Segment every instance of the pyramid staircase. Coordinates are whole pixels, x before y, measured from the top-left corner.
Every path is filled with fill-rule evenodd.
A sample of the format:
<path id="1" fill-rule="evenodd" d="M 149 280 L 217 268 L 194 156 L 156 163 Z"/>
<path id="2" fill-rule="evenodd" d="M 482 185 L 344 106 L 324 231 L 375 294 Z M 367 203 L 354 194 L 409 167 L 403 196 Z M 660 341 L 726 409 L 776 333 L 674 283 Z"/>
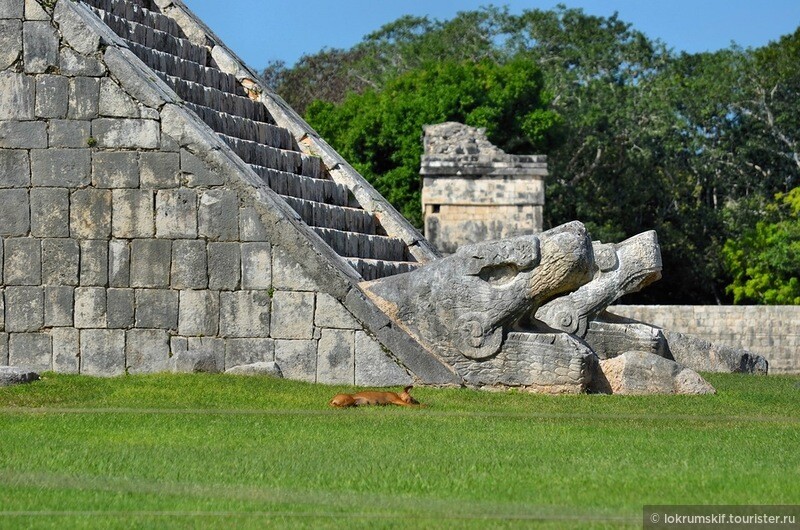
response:
<path id="1" fill-rule="evenodd" d="M 322 159 L 302 152 L 295 138 L 289 130 L 279 126 L 264 104 L 251 98 L 245 88 L 235 76 L 225 72 L 217 65 L 209 48 L 192 42 L 174 19 L 166 15 L 150 0 L 82 0 L 102 21 L 127 43 L 131 51 L 158 75 L 183 101 L 184 106 L 195 113 L 274 191 L 340 256 L 346 260 L 364 280 L 373 280 L 413 270 L 420 266 L 405 240 L 390 236 L 375 215 L 365 210 L 348 187 L 333 180 Z"/>

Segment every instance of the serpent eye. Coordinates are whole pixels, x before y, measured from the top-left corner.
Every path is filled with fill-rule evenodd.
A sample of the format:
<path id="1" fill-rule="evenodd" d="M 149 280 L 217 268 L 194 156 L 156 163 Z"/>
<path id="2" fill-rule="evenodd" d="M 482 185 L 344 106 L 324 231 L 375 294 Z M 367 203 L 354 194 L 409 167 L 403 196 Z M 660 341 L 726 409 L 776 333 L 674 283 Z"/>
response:
<path id="1" fill-rule="evenodd" d="M 479 274 L 479 278 L 493 286 L 500 287 L 504 286 L 512 282 L 517 276 L 519 271 L 515 265 L 506 263 L 506 264 L 493 265 L 482 268 Z"/>

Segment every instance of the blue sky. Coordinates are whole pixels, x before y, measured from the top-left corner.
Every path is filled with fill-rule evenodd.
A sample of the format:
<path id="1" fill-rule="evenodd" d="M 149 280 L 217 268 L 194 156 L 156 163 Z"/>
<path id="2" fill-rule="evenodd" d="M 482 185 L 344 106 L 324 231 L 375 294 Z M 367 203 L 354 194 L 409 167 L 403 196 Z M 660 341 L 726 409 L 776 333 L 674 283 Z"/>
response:
<path id="1" fill-rule="evenodd" d="M 324 47 L 347 48 L 360 41 L 364 35 L 405 14 L 424 15 L 440 19 L 449 19 L 459 11 L 475 9 L 487 4 L 507 5 L 514 14 L 530 8 L 551 9 L 559 1 L 521 0 L 494 1 L 478 0 L 319 0 L 284 1 L 266 0 L 183 0 L 234 51 L 252 67 L 260 70 L 271 60 L 283 60 L 291 66 L 303 53 L 314 53 Z M 745 47 L 763 45 L 795 30 L 800 24 L 800 0 L 564 0 L 567 7 L 579 7 L 592 14 L 608 16 L 617 10 L 621 18 L 652 38 L 659 38 L 672 48 L 689 52 L 711 51 L 727 47 L 733 42 Z"/>

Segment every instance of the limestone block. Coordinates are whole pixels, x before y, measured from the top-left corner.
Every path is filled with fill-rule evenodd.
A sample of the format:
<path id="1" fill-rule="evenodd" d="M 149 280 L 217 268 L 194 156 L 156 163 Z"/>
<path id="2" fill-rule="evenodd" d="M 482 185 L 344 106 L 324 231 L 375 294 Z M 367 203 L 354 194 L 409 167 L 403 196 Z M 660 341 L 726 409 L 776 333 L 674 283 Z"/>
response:
<path id="1" fill-rule="evenodd" d="M 4 149 L 0 151 L 0 188 L 9 188 L 28 187 L 30 184 L 30 165 L 27 152 L 23 150 L 6 150 Z"/>
<path id="2" fill-rule="evenodd" d="M 48 333 L 12 333 L 9 337 L 9 364 L 12 366 L 20 366 L 30 370 L 39 371 L 48 371 L 52 370 L 52 349 L 51 338 Z"/>
<path id="3" fill-rule="evenodd" d="M 273 296 L 272 303 L 271 336 L 275 338 L 294 339 L 313 339 L 314 327 L 313 323 L 314 313 L 314 293 L 304 292 L 276 291 Z"/>
<path id="4" fill-rule="evenodd" d="M 107 322 L 108 328 L 117 329 L 128 329 L 134 327 L 135 301 L 134 290 L 122 288 L 111 288 L 107 290 Z"/>
<path id="5" fill-rule="evenodd" d="M 275 361 L 280 366 L 284 377 L 291 380 L 302 381 L 312 383 L 316 382 L 317 362 L 317 340 L 275 340 Z"/>
<path id="6" fill-rule="evenodd" d="M 80 372 L 80 331 L 71 327 L 65 328 L 55 328 L 51 330 L 53 354 L 53 370 L 59 373 L 76 374 Z"/>
<path id="7" fill-rule="evenodd" d="M 220 292 L 220 335 L 224 337 L 270 337 L 270 297 L 266 291 L 234 291 L 234 292 Z"/>
<path id="8" fill-rule="evenodd" d="M 223 177 L 209 170 L 204 162 L 199 158 L 183 148 L 180 152 L 180 166 L 181 172 L 184 176 L 187 186 L 194 187 L 207 187 L 223 185 L 225 181 Z"/>
<path id="9" fill-rule="evenodd" d="M 22 384 L 27 384 L 37 380 L 40 378 L 38 373 L 26 368 L 3 366 L 0 369 L 0 387 Z"/>
<path id="10" fill-rule="evenodd" d="M 731 373 L 739 372 L 746 373 L 767 374 L 769 364 L 765 358 L 747 350 L 720 345 L 692 336 L 670 331 L 665 331 L 670 353 L 676 362 L 691 369 L 701 371 Z"/>
<path id="11" fill-rule="evenodd" d="M 12 121 L 0 121 L 0 148 L 10 148 L 33 149 L 46 148 L 48 145 L 47 128 L 47 124 L 42 121 L 31 122 L 31 121 L 22 122 Z M 2 88 L 0 85 L 0 105 L 2 105 Z"/>
<path id="12" fill-rule="evenodd" d="M 256 376 L 264 376 L 282 378 L 283 376 L 280 366 L 275 362 L 257 362 L 252 364 L 238 365 L 231 368 L 227 369 L 225 373 L 233 375 Z"/>
<path id="13" fill-rule="evenodd" d="M 225 339 L 214 337 L 188 337 L 187 351 L 197 352 L 206 355 L 212 355 L 216 360 L 216 364 L 219 369 L 223 370 L 225 366 Z"/>
<path id="14" fill-rule="evenodd" d="M 67 188 L 32 188 L 30 192 L 31 226 L 31 235 L 44 238 L 69 237 L 69 194 Z"/>
<path id="15" fill-rule="evenodd" d="M 112 193 L 113 207 L 113 222 L 112 231 L 115 238 L 149 238 L 155 235 L 154 211 L 154 201 L 153 192 L 149 190 L 129 189 L 114 189 Z"/>
<path id="16" fill-rule="evenodd" d="M 53 75 L 38 75 L 36 79 L 35 113 L 38 118 L 66 118 L 69 105 L 69 82 L 66 77 Z"/>
<path id="17" fill-rule="evenodd" d="M 5 328 L 5 298 L 4 289 L 0 288 L 0 331 L 3 331 Z M 2 355 L 0 355 L 0 365 L 2 365 Z"/>
<path id="18" fill-rule="evenodd" d="M 593 386 L 595 391 L 631 395 L 662 394 L 715 394 L 714 388 L 695 372 L 671 360 L 643 352 L 626 352 L 612 359 L 601 360 L 599 373 L 594 377 Z"/>
<path id="19" fill-rule="evenodd" d="M 109 242 L 109 287 L 126 287 L 130 286 L 130 248 L 127 241 L 114 239 Z"/>
<path id="20" fill-rule="evenodd" d="M 170 338 L 170 351 L 172 356 L 170 360 L 173 360 L 175 355 L 182 353 L 188 352 L 188 337 L 172 336 Z"/>
<path id="21" fill-rule="evenodd" d="M 99 96 L 100 82 L 98 78 L 90 77 L 76 77 L 69 80 L 69 107 L 67 116 L 69 119 L 84 120 L 92 120 L 98 117 L 99 111 Z M 93 122 L 93 136 L 97 137 Z M 107 145 L 102 144 L 98 140 L 98 145 L 103 146 Z M 111 147 L 119 147 L 115 145 Z"/>
<path id="22" fill-rule="evenodd" d="M 22 0 L 0 0 L 0 19 L 19 19 L 23 18 L 23 4 Z"/>
<path id="23" fill-rule="evenodd" d="M 70 327 L 74 325 L 73 315 L 74 287 L 66 286 L 55 285 L 44 287 L 44 327 Z"/>
<path id="24" fill-rule="evenodd" d="M 139 184 L 139 176 L 138 153 L 134 151 L 97 151 L 92 153 L 92 184 L 98 188 L 137 188 Z"/>
<path id="25" fill-rule="evenodd" d="M 0 333 L 0 366 L 8 366 L 8 333 Z"/>
<path id="26" fill-rule="evenodd" d="M 70 48 L 65 47 L 60 50 L 60 57 L 59 59 L 61 74 L 72 77 L 98 77 L 102 76 L 106 73 L 107 69 L 101 62 L 92 57 L 87 57 L 76 52 Z"/>
<path id="27" fill-rule="evenodd" d="M 70 233 L 72 237 L 84 239 L 106 239 L 111 235 L 112 215 L 112 195 L 111 190 L 91 189 L 78 189 L 71 194 L 70 207 Z"/>
<path id="28" fill-rule="evenodd" d="M 105 240 L 82 240 L 80 244 L 81 251 L 80 268 L 80 284 L 83 286 L 106 286 L 108 283 L 108 270 L 109 266 L 108 251 L 108 242 Z"/>
<path id="29" fill-rule="evenodd" d="M 158 238 L 197 238 L 197 196 L 193 190 L 183 188 L 174 190 L 159 190 L 156 195 L 156 233 Z"/>
<path id="30" fill-rule="evenodd" d="M 0 219 L 0 236 L 23 236 L 27 235 L 30 228 L 30 217 L 28 193 L 27 189 L 0 189 Z"/>
<path id="31" fill-rule="evenodd" d="M 125 358 L 125 347 L 126 339 L 124 330 L 88 329 L 80 331 L 80 373 L 85 375 L 109 377 L 123 375 L 126 367 Z"/>
<path id="32" fill-rule="evenodd" d="M 179 295 L 178 291 L 163 289 L 136 289 L 136 299 L 135 324 L 137 328 L 149 328 L 165 330 L 177 330 L 178 324 Z"/>
<path id="33" fill-rule="evenodd" d="M 238 243 L 217 242 L 209 242 L 207 247 L 208 257 L 208 278 L 209 276 L 208 288 L 216 290 L 233 290 L 238 288 L 240 280 L 241 263 L 240 246 Z"/>
<path id="34" fill-rule="evenodd" d="M 217 363 L 217 357 L 211 353 L 204 351 L 185 351 L 173 355 L 170 361 L 170 370 L 175 373 L 218 373 L 222 371 L 221 367 Z"/>
<path id="35" fill-rule="evenodd" d="M 91 123 L 88 121 L 72 120 L 50 120 L 48 130 L 49 146 L 56 148 L 79 148 L 86 147 L 90 144 L 91 128 Z"/>
<path id="36" fill-rule="evenodd" d="M 172 249 L 171 282 L 172 287 L 176 289 L 204 289 L 208 285 L 206 241 L 191 239 L 189 240 L 177 240 L 173 242 Z"/>
<path id="37" fill-rule="evenodd" d="M 242 243 L 241 248 L 242 284 L 242 288 L 251 290 L 260 289 L 269 289 L 272 285 L 271 264 L 272 266 L 271 247 L 269 243 L 254 242 L 252 243 Z"/>
<path id="38" fill-rule="evenodd" d="M 199 219 L 199 234 L 212 240 L 225 241 L 237 241 L 239 234 L 239 222 L 238 218 L 239 204 L 237 193 L 233 190 L 217 189 L 204 192 L 200 196 Z"/>
<path id="39" fill-rule="evenodd" d="M 10 238 L 5 240 L 4 251 L 4 284 L 9 285 L 40 285 L 42 278 L 42 267 L 41 244 L 39 240 L 31 238 Z"/>
<path id="40" fill-rule="evenodd" d="M 26 73 L 44 73 L 58 65 L 58 34 L 48 21 L 25 21 L 23 25 L 23 60 Z"/>
<path id="41" fill-rule="evenodd" d="M 106 290 L 101 287 L 76 287 L 74 295 L 75 299 L 74 304 L 74 324 L 76 328 L 83 329 L 89 329 L 93 328 L 102 329 L 107 327 L 106 296 Z"/>
<path id="42" fill-rule="evenodd" d="M 269 240 L 266 228 L 254 207 L 244 207 L 240 209 L 239 216 L 240 228 L 239 226 L 240 237 L 242 241 L 265 241 Z"/>
<path id="43" fill-rule="evenodd" d="M 322 329 L 318 347 L 317 382 L 325 384 L 355 384 L 355 332 L 350 330 Z"/>
<path id="44" fill-rule="evenodd" d="M 178 153 L 152 152 L 141 154 L 140 162 L 141 170 L 141 183 L 142 187 L 158 189 L 175 188 L 180 185 L 180 169 L 179 171 L 180 158 Z"/>
<path id="45" fill-rule="evenodd" d="M 152 120 L 114 118 L 100 118 L 92 121 L 92 136 L 96 139 L 98 147 L 105 148 L 154 149 L 158 148 L 160 143 L 160 131 L 159 122 Z M 144 175 L 141 176 L 144 182 Z M 142 161 L 146 157 L 142 156 Z"/>
<path id="46" fill-rule="evenodd" d="M 126 352 L 126 362 L 129 373 L 152 373 L 168 371 L 170 355 L 169 338 L 167 331 L 161 329 L 147 330 L 134 329 L 127 331 Z"/>
<path id="47" fill-rule="evenodd" d="M 317 295 L 314 322 L 316 326 L 324 328 L 353 329 L 360 329 L 363 327 L 341 303 L 332 296 L 325 293 L 319 292 Z"/>
<path id="48" fill-rule="evenodd" d="M 104 54 L 104 60 L 111 74 L 117 79 L 126 79 L 126 90 L 132 97 L 148 107 L 159 108 L 166 102 L 176 99 L 174 92 L 156 77 L 148 77 L 148 73 L 141 68 L 141 62 L 130 50 L 109 45 Z"/>
<path id="49" fill-rule="evenodd" d="M 225 367 L 226 371 L 231 368 L 242 365 L 246 365 L 261 362 L 270 362 L 274 361 L 274 340 L 265 338 L 230 338 L 225 340 Z"/>
<path id="50" fill-rule="evenodd" d="M 45 187 L 63 187 L 78 188 L 88 186 L 91 182 L 91 154 L 90 149 L 58 149 L 36 150 L 31 151 L 31 169 L 32 173 L 31 180 L 33 185 Z"/>
<path id="51" fill-rule="evenodd" d="M 139 108 L 135 101 L 111 78 L 106 77 L 101 79 L 99 98 L 99 115 L 106 117 L 139 118 Z"/>
<path id="52" fill-rule="evenodd" d="M 589 328 L 584 340 L 601 359 L 610 358 L 627 351 L 644 351 L 671 359 L 666 339 L 660 329 L 645 324 L 635 323 L 625 323 L 607 322 L 599 320 L 589 321 Z"/>
<path id="53" fill-rule="evenodd" d="M 180 292 L 180 308 L 178 330 L 179 334 L 185 336 L 213 336 L 217 334 L 220 315 L 219 293 L 215 291 L 202 290 L 198 291 L 185 290 Z"/>
<path id="54" fill-rule="evenodd" d="M 78 285 L 79 275 L 80 248 L 77 241 L 70 239 L 42 239 L 42 283 L 46 285 L 62 285 L 73 286 Z"/>
<path id="55" fill-rule="evenodd" d="M 6 69 L 17 61 L 22 51 L 22 22 L 19 20 L 0 20 L 0 70 Z"/>
<path id="56" fill-rule="evenodd" d="M 131 263 L 130 282 L 132 287 L 143 287 L 147 288 L 168 287 L 170 283 L 170 272 L 172 245 L 171 240 L 134 240 L 131 244 Z"/>
<path id="57" fill-rule="evenodd" d="M 30 20 L 49 21 L 50 17 L 48 14 L 36 0 L 24 0 L 24 16 L 25 20 Z"/>
<path id="58" fill-rule="evenodd" d="M 32 120 L 35 116 L 35 78 L 33 77 L 7 71 L 0 72 L 0 120 Z"/>
<path id="59" fill-rule="evenodd" d="M 361 386 L 398 386 L 411 384 L 413 381 L 408 372 L 391 359 L 378 342 L 363 331 L 355 331 L 355 384 Z"/>
<path id="60" fill-rule="evenodd" d="M 278 289 L 302 291 L 315 291 L 319 289 L 316 281 L 312 279 L 298 263 L 282 248 L 277 246 L 273 246 L 272 251 L 273 258 L 272 275 L 274 288 Z"/>
<path id="61" fill-rule="evenodd" d="M 88 21 L 82 17 L 76 6 L 72 5 L 68 2 L 58 2 L 55 7 L 53 14 L 53 19 L 57 23 L 67 43 L 80 54 L 88 55 L 98 50 L 101 41 L 100 34 L 86 22 Z"/>

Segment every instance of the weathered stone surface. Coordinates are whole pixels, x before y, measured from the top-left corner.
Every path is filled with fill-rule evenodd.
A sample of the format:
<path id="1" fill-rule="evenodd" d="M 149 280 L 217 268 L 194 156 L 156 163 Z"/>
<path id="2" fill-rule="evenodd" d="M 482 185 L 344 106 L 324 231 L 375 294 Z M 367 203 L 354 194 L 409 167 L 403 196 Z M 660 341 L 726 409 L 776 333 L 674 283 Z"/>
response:
<path id="1" fill-rule="evenodd" d="M 111 190 L 91 189 L 78 189 L 71 194 L 70 205 L 70 233 L 72 237 L 84 239 L 106 239 L 111 235 L 112 217 L 112 195 Z"/>
<path id="2" fill-rule="evenodd" d="M 596 271 L 593 280 L 570 294 L 560 297 L 546 304 L 537 310 L 535 317 L 549 326 L 584 338 L 588 330 L 588 322 L 605 310 L 607 306 L 623 295 L 638 291 L 661 277 L 662 260 L 655 231 L 649 231 L 630 238 L 618 244 L 593 243 Z"/>
<path id="3" fill-rule="evenodd" d="M 33 77 L 7 71 L 0 72 L 0 120 L 29 120 L 34 119 L 35 99 L 35 81 Z"/>
<path id="4" fill-rule="evenodd" d="M 81 148 L 86 147 L 90 144 L 91 128 L 91 124 L 89 121 L 69 120 L 63 120 L 58 119 L 49 121 L 48 134 L 48 140 L 50 148 Z"/>
<path id="5" fill-rule="evenodd" d="M 58 36 L 56 31 L 47 21 L 27 21 L 23 23 L 23 60 L 26 73 L 44 73 L 57 66 L 58 62 Z"/>
<path id="6" fill-rule="evenodd" d="M 594 376 L 593 391 L 607 393 L 632 395 L 653 394 L 715 394 L 714 388 L 695 372 L 673 361 L 646 352 L 626 352 L 616 358 L 599 361 L 599 372 Z"/>
<path id="7" fill-rule="evenodd" d="M 50 17 L 48 14 L 36 0 L 24 0 L 24 16 L 25 20 L 32 20 L 49 21 Z"/>
<path id="8" fill-rule="evenodd" d="M 265 376 L 283 378 L 283 376 L 280 366 L 275 362 L 258 362 L 250 364 L 238 365 L 231 368 L 227 369 L 225 373 L 233 375 L 256 376 Z"/>
<path id="9" fill-rule="evenodd" d="M 199 234 L 212 240 L 223 241 L 237 241 L 239 234 L 239 225 L 238 214 L 239 208 L 237 192 L 233 190 L 218 189 L 204 192 L 200 195 L 199 218 Z"/>
<path id="10" fill-rule="evenodd" d="M 213 336 L 217 334 L 220 315 L 219 293 L 207 290 L 195 291 L 184 290 L 180 292 L 180 310 L 178 330 L 179 334 L 185 336 Z"/>
<path id="11" fill-rule="evenodd" d="M 99 111 L 99 93 L 100 83 L 99 79 L 91 77 L 77 77 L 70 80 L 69 93 L 69 108 L 67 116 L 69 119 L 84 120 L 91 120 L 98 117 Z M 93 136 L 97 135 L 93 125 Z M 98 145 L 105 146 L 105 144 L 98 143 Z"/>
<path id="12" fill-rule="evenodd" d="M 159 190 L 156 195 L 156 233 L 158 238 L 197 238 L 197 196 L 193 190 L 183 188 L 175 190 Z"/>
<path id="13" fill-rule="evenodd" d="M 33 185 L 45 187 L 79 188 L 87 186 L 91 183 L 91 149 L 57 149 L 35 150 L 31 151 L 31 169 L 32 173 L 31 180 Z M 85 192 L 90 190 L 80 190 Z"/>
<path id="14" fill-rule="evenodd" d="M 178 153 L 152 152 L 141 153 L 140 161 L 141 171 L 141 183 L 142 187 L 158 189 L 175 188 L 180 185 L 180 170 L 179 168 L 180 158 Z"/>
<path id="15" fill-rule="evenodd" d="M 218 290 L 232 290 L 237 289 L 240 284 L 240 245 L 237 243 L 215 242 L 209 242 L 207 247 L 208 257 L 208 288 Z"/>
<path id="16" fill-rule="evenodd" d="M 44 287 L 44 327 L 70 327 L 74 325 L 73 313 L 74 305 L 74 287 L 68 286 L 55 285 Z"/>
<path id="17" fill-rule="evenodd" d="M 275 340 L 275 361 L 280 366 L 284 376 L 288 379 L 313 383 L 316 382 L 317 350 L 317 340 Z"/>
<path id="18" fill-rule="evenodd" d="M 136 103 L 115 81 L 107 77 L 101 80 L 99 98 L 99 115 L 106 117 L 139 118 L 139 109 Z"/>
<path id="19" fill-rule="evenodd" d="M 224 337 L 270 337 L 270 304 L 271 300 L 267 291 L 237 291 L 233 292 L 220 292 L 220 335 Z"/>
<path id="20" fill-rule="evenodd" d="M 141 62 L 130 50 L 113 46 L 109 46 L 105 51 L 104 60 L 111 74 L 117 79 L 125 79 L 126 91 L 137 100 L 148 107 L 159 108 L 166 102 L 176 99 L 174 92 L 159 79 L 140 68 Z"/>
<path id="21" fill-rule="evenodd" d="M 136 289 L 136 307 L 135 322 L 137 328 L 148 328 L 166 330 L 177 330 L 178 324 L 179 292 L 165 289 Z"/>
<path id="22" fill-rule="evenodd" d="M 147 240 L 134 240 L 131 244 L 131 265 L 130 282 L 132 287 L 156 288 L 161 287 L 168 287 L 170 283 L 170 272 L 172 248 L 172 241 L 149 239 Z"/>
<path id="23" fill-rule="evenodd" d="M 101 287 L 79 287 L 75 289 L 74 318 L 74 324 L 76 328 L 83 329 L 91 329 L 93 328 L 102 329 L 107 327 L 106 312 L 106 290 Z"/>
<path id="24" fill-rule="evenodd" d="M 95 187 L 102 188 L 135 188 L 139 186 L 138 152 L 133 151 L 97 151 L 92 154 L 92 182 Z"/>
<path id="25" fill-rule="evenodd" d="M 220 366 L 218 366 L 216 356 L 212 353 L 205 351 L 186 351 L 175 354 L 170 360 L 170 368 L 173 373 L 218 373 L 222 371 Z"/>
<path id="26" fill-rule="evenodd" d="M 80 284 L 83 286 L 106 286 L 108 282 L 108 242 L 105 240 L 82 240 L 80 244 L 81 251 L 80 268 Z"/>
<path id="27" fill-rule="evenodd" d="M 76 52 L 70 48 L 65 47 L 60 50 L 60 57 L 59 61 L 62 74 L 73 77 L 79 76 L 88 77 L 96 77 L 103 76 L 107 70 L 105 66 L 99 61 L 92 57 L 87 57 Z"/>
<path id="28" fill-rule="evenodd" d="M 160 139 L 160 130 L 159 123 L 154 120 L 114 118 L 100 118 L 92 121 L 92 136 L 96 139 L 98 147 L 105 148 L 154 149 L 159 147 Z M 146 157 L 142 156 L 143 163 Z M 142 177 L 144 182 L 144 171 Z"/>
<path id="29" fill-rule="evenodd" d="M 242 284 L 242 288 L 251 290 L 262 289 L 268 289 L 272 287 L 272 275 L 271 267 L 272 263 L 271 252 L 271 247 L 270 243 L 253 242 L 251 243 L 242 243 L 241 248 Z"/>
<path id="30" fill-rule="evenodd" d="M 30 185 L 30 165 L 27 152 L 23 150 L 0 150 L 0 188 L 9 188 L 26 187 Z"/>
<path id="31" fill-rule="evenodd" d="M 226 340 L 225 353 L 225 365 L 226 371 L 232 367 L 260 362 L 272 362 L 274 359 L 274 342 L 272 339 L 260 338 L 232 338 Z"/>
<path id="32" fill-rule="evenodd" d="M 34 332 L 42 328 L 44 317 L 43 288 L 31 286 L 7 286 L 5 290 L 5 332 Z"/>
<path id="33" fill-rule="evenodd" d="M 78 52 L 84 55 L 88 55 L 98 50 L 100 43 L 100 36 L 98 32 L 94 30 L 78 12 L 77 6 L 72 5 L 68 2 L 58 2 L 55 7 L 53 17 L 65 39 L 70 46 Z"/>
<path id="34" fill-rule="evenodd" d="M 389 357 L 378 342 L 363 331 L 356 331 L 355 338 L 355 384 L 359 386 L 397 386 L 411 384 L 413 380 L 409 373 Z"/>
<path id="35" fill-rule="evenodd" d="M 109 287 L 126 287 L 130 286 L 130 248 L 127 241 L 114 239 L 109 242 Z"/>
<path id="36" fill-rule="evenodd" d="M 276 291 L 273 296 L 272 303 L 271 336 L 275 338 L 294 339 L 312 339 L 314 328 L 313 322 L 314 314 L 314 293 L 281 291 Z"/>
<path id="37" fill-rule="evenodd" d="M 187 185 L 191 187 L 203 187 L 218 186 L 224 184 L 224 179 L 219 175 L 210 171 L 206 166 L 206 164 L 196 156 L 183 148 L 180 152 L 180 166 L 181 172 L 185 177 Z"/>
<path id="38" fill-rule="evenodd" d="M 170 371 L 170 358 L 169 335 L 165 329 L 134 329 L 126 332 L 126 360 L 128 373 L 152 373 Z"/>
<path id="39" fill-rule="evenodd" d="M 248 241 L 258 242 L 270 240 L 269 239 L 267 230 L 255 209 L 251 207 L 240 208 L 239 217 L 240 228 L 239 226 L 240 238 L 243 241 Z"/>
<path id="40" fill-rule="evenodd" d="M 25 384 L 30 383 L 39 379 L 39 374 L 29 369 L 11 366 L 0 366 L 0 387 L 13 386 L 11 385 Z"/>
<path id="41" fill-rule="evenodd" d="M 322 329 L 318 347 L 317 382 L 327 384 L 354 384 L 355 376 L 355 332 L 347 330 Z"/>
<path id="42" fill-rule="evenodd" d="M 31 236 L 44 238 L 69 237 L 69 191 L 65 188 L 31 188 L 30 193 L 31 225 Z"/>
<path id="43" fill-rule="evenodd" d="M 0 19 L 19 19 L 23 18 L 23 9 L 24 5 L 22 0 L 2 0 L 0 3 Z"/>
<path id="44" fill-rule="evenodd" d="M 53 371 L 60 373 L 77 374 L 80 370 L 80 333 L 77 329 L 69 327 L 63 328 L 54 328 L 51 332 L 53 352 Z"/>
<path id="45" fill-rule="evenodd" d="M 214 337 L 189 337 L 187 341 L 187 347 L 186 351 L 192 351 L 213 356 L 216 360 L 216 364 L 220 371 L 224 369 L 225 365 L 225 339 Z M 176 353 L 175 348 L 173 348 L 173 354 Z"/>
<path id="46" fill-rule="evenodd" d="M 80 372 L 85 375 L 109 377 L 123 375 L 126 367 L 125 362 L 125 331 L 120 330 L 88 329 L 80 331 Z"/>
<path id="47" fill-rule="evenodd" d="M 296 260 L 292 259 L 285 249 L 275 246 L 272 249 L 273 260 L 272 271 L 273 285 L 275 289 L 302 291 L 315 291 L 319 289 L 316 281 L 310 277 Z"/>
<path id="48" fill-rule="evenodd" d="M 22 50 L 22 22 L 19 20 L 0 20 L 0 70 L 4 70 L 16 62 L 21 54 Z"/>
<path id="49" fill-rule="evenodd" d="M 52 370 L 52 352 L 51 339 L 49 333 L 12 333 L 9 338 L 9 364 L 12 366 L 21 366 L 34 371 L 48 371 Z"/>
<path id="50" fill-rule="evenodd" d="M 32 238 L 10 238 L 5 240 L 4 256 L 5 260 L 4 269 L 4 284 L 9 285 L 40 285 L 42 278 L 42 267 L 41 244 L 40 240 Z"/>
<path id="51" fill-rule="evenodd" d="M 107 327 L 113 329 L 128 329 L 134 327 L 135 303 L 134 289 L 114 288 L 107 289 Z"/>
<path id="52" fill-rule="evenodd" d="M 173 242 L 172 249 L 171 282 L 172 287 L 176 289 L 205 289 L 208 284 L 206 241 L 191 239 L 189 240 L 177 240 Z"/>
<path id="53" fill-rule="evenodd" d="M 47 124 L 42 121 L 31 122 L 31 121 L 22 122 L 12 121 L 0 121 L 0 148 L 10 148 L 31 149 L 46 148 L 48 145 L 47 128 Z"/>
<path id="54" fill-rule="evenodd" d="M 70 239 L 42 239 L 42 283 L 46 285 L 64 285 L 71 286 L 78 285 L 79 271 L 80 248 L 77 241 Z"/>
<path id="55" fill-rule="evenodd" d="M 39 75 L 36 79 L 35 113 L 37 117 L 44 118 L 66 118 L 69 106 L 69 85 L 68 78 L 62 76 L 50 75 Z"/>
<path id="56" fill-rule="evenodd" d="M 668 345 L 665 337 L 659 329 L 646 324 L 609 322 L 596 319 L 589 322 L 588 331 L 584 339 L 600 359 L 612 358 L 626 351 L 643 351 L 667 358 L 671 358 Z"/>
<path id="57" fill-rule="evenodd" d="M 316 326 L 324 328 L 353 329 L 360 329 L 363 327 L 342 304 L 332 296 L 325 293 L 317 293 L 314 322 Z"/>
<path id="58" fill-rule="evenodd" d="M 30 228 L 30 215 L 28 199 L 28 193 L 26 189 L 0 189 L 0 203 L 3 207 L 0 210 L 0 236 L 23 236 L 27 235 Z"/>
<path id="59" fill-rule="evenodd" d="M 697 371 L 732 373 L 736 372 L 762 374 L 767 375 L 769 367 L 767 360 L 761 356 L 749 351 L 716 344 L 705 340 L 675 332 L 665 330 L 664 333 L 666 337 L 670 354 L 674 360 L 682 365 Z"/>
<path id="60" fill-rule="evenodd" d="M 154 212 L 154 201 L 153 192 L 149 190 L 129 189 L 114 189 L 112 193 L 113 203 L 113 235 L 117 238 L 146 238 L 153 237 L 155 233 Z"/>

